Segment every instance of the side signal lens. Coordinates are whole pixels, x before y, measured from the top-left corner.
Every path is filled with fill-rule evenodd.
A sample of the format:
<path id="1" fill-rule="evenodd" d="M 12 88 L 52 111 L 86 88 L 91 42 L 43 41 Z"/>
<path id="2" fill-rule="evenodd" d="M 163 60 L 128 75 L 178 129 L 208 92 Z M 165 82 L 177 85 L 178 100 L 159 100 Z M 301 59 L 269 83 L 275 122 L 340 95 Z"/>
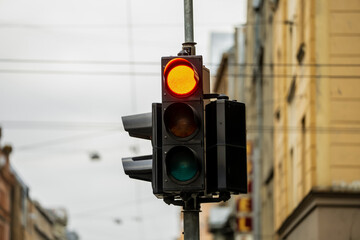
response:
<path id="1" fill-rule="evenodd" d="M 190 62 L 184 59 L 180 58 L 175 58 L 168 63 L 165 68 L 164 73 L 167 88 L 176 96 L 184 97 L 188 96 L 193 93 L 196 89 L 198 85 L 199 79 L 198 75 L 196 71 Z"/>

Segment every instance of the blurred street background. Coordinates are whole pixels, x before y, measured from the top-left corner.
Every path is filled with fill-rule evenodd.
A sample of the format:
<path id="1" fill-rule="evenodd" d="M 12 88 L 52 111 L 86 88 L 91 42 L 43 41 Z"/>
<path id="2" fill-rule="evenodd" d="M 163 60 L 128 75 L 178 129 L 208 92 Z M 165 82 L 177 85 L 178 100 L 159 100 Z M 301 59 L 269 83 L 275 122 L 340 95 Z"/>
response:
<path id="1" fill-rule="evenodd" d="M 125 239 L 130 240 L 174 240 L 183 238 L 181 208 L 167 205 L 152 194 L 151 184 L 130 179 L 123 171 L 121 157 L 152 154 L 150 141 L 130 138 L 123 128 L 120 116 L 151 112 L 151 102 L 161 102 L 161 56 L 174 56 L 179 52 L 184 41 L 184 2 L 180 0 L 118 0 L 61 1 L 53 0 L 0 0 L 0 125 L 1 129 L 0 150 L 0 240 L 64 239 L 73 240 Z M 219 240 L 315 239 L 338 240 L 360 239 L 360 75 L 360 0 L 194 0 L 194 37 L 197 54 L 201 55 L 211 74 L 211 92 L 222 93 L 246 105 L 248 180 L 248 194 L 232 197 L 228 202 L 219 204 L 203 204 L 200 216 L 200 238 Z"/>

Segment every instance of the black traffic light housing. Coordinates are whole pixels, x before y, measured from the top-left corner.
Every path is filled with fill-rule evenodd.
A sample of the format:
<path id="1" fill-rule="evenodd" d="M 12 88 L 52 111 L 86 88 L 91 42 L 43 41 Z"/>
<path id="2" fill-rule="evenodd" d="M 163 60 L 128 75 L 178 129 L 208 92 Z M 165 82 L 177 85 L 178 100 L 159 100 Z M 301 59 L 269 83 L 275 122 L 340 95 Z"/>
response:
<path id="1" fill-rule="evenodd" d="M 162 82 L 162 155 L 163 191 L 172 194 L 177 194 L 187 192 L 200 193 L 205 191 L 205 185 L 204 118 L 204 103 L 203 99 L 204 91 L 203 65 L 202 56 L 181 56 L 177 57 L 163 57 L 161 62 Z M 189 86 L 187 83 L 189 79 Z"/>
<path id="2" fill-rule="evenodd" d="M 232 194 L 247 193 L 247 164 L 246 139 L 245 104 L 240 102 L 225 100 L 227 99 L 219 99 L 212 102 L 206 106 L 206 146 L 207 168 L 207 192 L 211 193 L 222 192 L 227 192 Z"/>

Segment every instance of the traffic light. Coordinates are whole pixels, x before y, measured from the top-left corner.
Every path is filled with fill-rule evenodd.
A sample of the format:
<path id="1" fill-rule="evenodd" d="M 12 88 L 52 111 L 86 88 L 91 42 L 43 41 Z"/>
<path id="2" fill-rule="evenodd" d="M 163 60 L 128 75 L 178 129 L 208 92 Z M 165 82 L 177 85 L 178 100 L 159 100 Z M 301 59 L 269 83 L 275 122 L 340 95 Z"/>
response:
<path id="1" fill-rule="evenodd" d="M 206 105 L 206 141 L 207 173 L 207 193 L 230 193 L 232 194 L 247 193 L 247 171 L 246 138 L 245 105 L 246 104 L 225 99 L 219 99 Z"/>
<path id="2" fill-rule="evenodd" d="M 190 56 L 168 57 L 162 57 L 162 139 L 162 185 L 164 193 L 177 194 L 184 192 L 192 192 L 190 193 L 203 192 L 205 189 L 205 167 L 204 144 L 204 103 L 203 98 L 204 92 L 204 88 L 208 89 L 208 78 L 204 83 L 202 56 Z"/>
<path id="3" fill-rule="evenodd" d="M 234 101 L 229 101 L 227 97 L 217 94 L 209 94 L 209 70 L 203 66 L 202 56 L 187 55 L 172 57 L 163 57 L 161 61 L 162 87 L 162 103 L 152 103 L 152 113 L 139 114 L 123 117 L 124 129 L 128 131 L 130 136 L 151 140 L 153 149 L 152 155 L 123 158 L 123 165 L 126 174 L 133 178 L 152 182 L 153 193 L 159 198 L 164 198 L 165 202 L 175 204 L 181 204 L 189 195 L 201 198 L 201 202 L 227 201 L 231 194 L 247 193 L 246 136 L 245 111 L 245 104 Z"/>

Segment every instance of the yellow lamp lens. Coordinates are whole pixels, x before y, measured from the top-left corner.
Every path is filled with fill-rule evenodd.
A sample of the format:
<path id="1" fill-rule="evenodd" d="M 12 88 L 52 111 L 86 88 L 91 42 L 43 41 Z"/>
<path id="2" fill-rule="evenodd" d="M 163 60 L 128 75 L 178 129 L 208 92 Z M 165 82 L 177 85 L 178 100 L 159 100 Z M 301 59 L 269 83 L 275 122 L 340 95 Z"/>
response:
<path id="1" fill-rule="evenodd" d="M 198 83 L 198 76 L 195 70 L 191 66 L 190 62 L 184 59 L 178 58 L 169 62 L 165 69 L 166 75 L 166 84 L 169 90 L 174 94 L 178 96 L 187 96 L 196 90 Z"/>

